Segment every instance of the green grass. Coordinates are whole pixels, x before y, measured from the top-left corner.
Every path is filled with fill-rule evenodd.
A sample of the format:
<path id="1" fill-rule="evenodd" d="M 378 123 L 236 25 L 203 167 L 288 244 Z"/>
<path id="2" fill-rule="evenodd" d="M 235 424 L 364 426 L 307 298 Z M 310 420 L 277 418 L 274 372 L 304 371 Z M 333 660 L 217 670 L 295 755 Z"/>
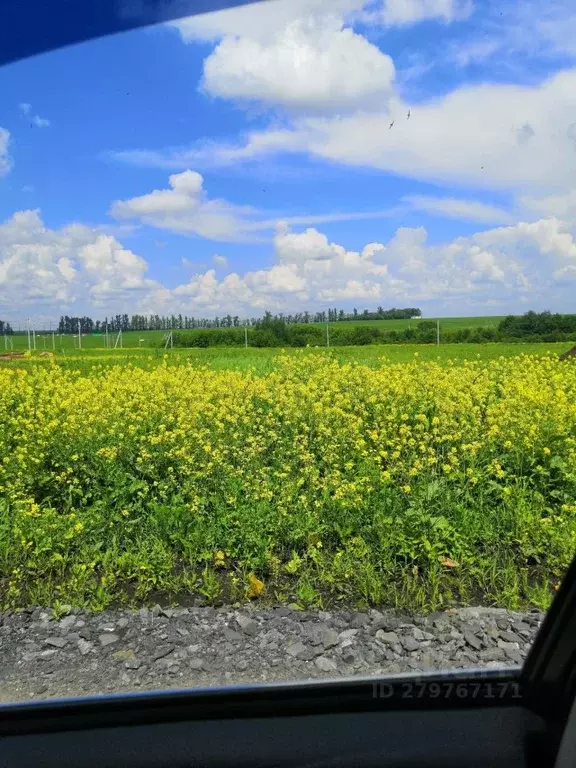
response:
<path id="1" fill-rule="evenodd" d="M 56 351 L 54 357 L 60 366 L 86 372 L 100 366 L 133 365 L 144 368 L 155 367 L 166 359 L 169 365 L 183 365 L 189 362 L 194 365 L 207 366 L 214 370 L 246 370 L 253 368 L 258 374 L 264 374 L 274 369 L 276 358 L 281 354 L 295 355 L 302 354 L 326 354 L 340 362 L 356 362 L 372 367 L 377 367 L 383 364 L 411 362 L 415 360 L 449 362 L 456 364 L 465 360 L 489 360 L 527 354 L 541 355 L 552 354 L 559 355 L 573 346 L 571 342 L 555 343 L 531 343 L 525 344 L 503 343 L 427 345 L 420 344 L 404 345 L 375 345 L 338 347 L 327 349 L 323 347 L 301 350 L 272 348 L 234 348 L 178 349 L 169 350 L 129 348 L 110 350 L 96 348 Z M 28 367 L 39 364 L 49 364 L 49 359 L 40 357 L 38 349 L 31 358 L 0 361 L 2 367 Z"/>
<path id="2" fill-rule="evenodd" d="M 496 328 L 500 322 L 504 319 L 504 316 L 487 316 L 483 317 L 426 318 L 387 320 L 364 320 L 361 318 L 354 320 L 331 324 L 332 325 L 347 327 L 362 326 L 376 327 L 382 330 L 401 330 L 412 327 L 416 328 L 420 322 L 425 321 L 440 322 L 441 329 L 453 330 L 457 330 L 465 328 Z"/>

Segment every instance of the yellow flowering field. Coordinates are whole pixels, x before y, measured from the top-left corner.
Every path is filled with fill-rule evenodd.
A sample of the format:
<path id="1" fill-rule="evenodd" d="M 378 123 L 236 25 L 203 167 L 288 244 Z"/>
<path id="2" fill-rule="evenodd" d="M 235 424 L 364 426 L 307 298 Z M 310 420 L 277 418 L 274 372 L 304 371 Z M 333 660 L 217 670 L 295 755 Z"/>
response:
<path id="1" fill-rule="evenodd" d="M 170 596 L 199 595 L 212 602 L 254 599 L 292 602 L 300 605 L 377 604 L 430 609 L 459 601 L 517 606 L 533 602 L 544 607 L 576 550 L 576 365 L 553 356 L 522 355 L 485 361 L 401 363 L 370 367 L 321 355 L 279 355 L 268 374 L 165 363 L 148 370 L 133 365 L 92 368 L 89 376 L 55 363 L 0 369 L 0 605 L 5 606 L 76 604 L 99 609 L 114 601 L 139 601 L 162 593 Z"/>

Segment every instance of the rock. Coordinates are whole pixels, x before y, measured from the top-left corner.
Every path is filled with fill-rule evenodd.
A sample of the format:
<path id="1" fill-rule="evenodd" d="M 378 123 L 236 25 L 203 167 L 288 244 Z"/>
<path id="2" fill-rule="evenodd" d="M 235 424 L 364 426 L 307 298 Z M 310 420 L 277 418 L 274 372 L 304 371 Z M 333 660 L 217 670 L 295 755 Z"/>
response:
<path id="1" fill-rule="evenodd" d="M 473 648 L 479 651 L 482 647 L 482 643 L 472 632 L 464 631 L 464 638 L 467 644 Z"/>
<path id="2" fill-rule="evenodd" d="M 399 644 L 399 639 L 398 635 L 394 632 L 386 632 L 380 628 L 376 633 L 376 638 L 379 642 L 389 644 Z"/>
<path id="3" fill-rule="evenodd" d="M 251 636 L 255 636 L 259 629 L 259 624 L 253 619 L 242 614 L 237 614 L 236 619 L 238 624 L 244 633 Z"/>
<path id="4" fill-rule="evenodd" d="M 358 629 L 357 629 L 351 628 L 353 629 L 348 629 L 341 632 L 340 631 L 339 638 L 340 642 L 342 642 L 346 640 L 354 638 L 358 633 Z"/>
<path id="5" fill-rule="evenodd" d="M 339 635 L 331 629 L 325 629 L 319 633 L 320 642 L 325 649 L 338 645 L 339 641 Z"/>
<path id="6" fill-rule="evenodd" d="M 133 659 L 127 659 L 125 662 L 125 668 L 128 669 L 132 670 L 136 670 L 140 668 L 142 663 L 139 659 L 135 658 L 131 658 Z"/>
<path id="7" fill-rule="evenodd" d="M 509 642 L 521 643 L 522 641 L 520 637 L 515 633 L 509 630 L 505 630 L 500 632 L 500 636 L 504 641 Z"/>
<path id="8" fill-rule="evenodd" d="M 505 656 L 503 649 L 496 647 L 483 650 L 481 650 L 479 654 L 481 660 L 488 662 L 495 661 L 504 660 Z"/>
<path id="9" fill-rule="evenodd" d="M 99 640 L 102 647 L 106 647 L 119 641 L 118 635 L 111 633 L 107 633 L 99 635 Z"/>
<path id="10" fill-rule="evenodd" d="M 516 664 L 520 666 L 523 664 L 523 658 L 519 651 L 513 649 L 506 651 L 507 657 Z"/>
<path id="11" fill-rule="evenodd" d="M 40 657 L 41 653 L 38 651 L 34 651 L 30 652 L 24 652 L 22 655 L 22 660 L 25 662 L 31 662 L 35 661 Z"/>
<path id="12" fill-rule="evenodd" d="M 306 646 L 300 641 L 297 641 L 290 644 L 286 647 L 286 653 L 295 658 L 298 658 L 301 653 L 305 653 L 307 650 Z"/>
<path id="13" fill-rule="evenodd" d="M 315 661 L 315 665 L 323 672 L 328 673 L 337 671 L 337 665 L 335 661 L 324 656 L 319 656 Z"/>
<path id="14" fill-rule="evenodd" d="M 351 627 L 356 629 L 360 629 L 365 627 L 369 622 L 369 618 L 368 614 L 364 613 L 356 613 L 353 617 L 351 623 Z"/>
<path id="15" fill-rule="evenodd" d="M 184 627 L 178 627 L 177 626 L 176 631 L 180 636 L 185 637 L 189 636 L 190 634 L 189 630 Z"/>
<path id="16" fill-rule="evenodd" d="M 230 628 L 226 627 L 223 633 L 225 638 L 230 642 L 235 642 L 242 641 L 243 637 L 241 633 L 237 631 Z"/>
<path id="17" fill-rule="evenodd" d="M 129 623 L 129 619 L 125 617 L 123 617 L 118 620 L 117 625 L 119 628 L 123 628 L 127 627 Z"/>
<path id="18" fill-rule="evenodd" d="M 156 648 L 151 657 L 153 661 L 157 661 L 164 658 L 169 655 L 175 650 L 175 646 L 170 644 L 161 645 Z"/>
<path id="19" fill-rule="evenodd" d="M 409 636 L 407 636 L 402 638 L 401 642 L 405 649 L 409 652 L 415 651 L 420 649 L 420 645 L 417 640 Z"/>
<path id="20" fill-rule="evenodd" d="M 66 638 L 60 637 L 47 637 L 44 642 L 47 645 L 60 649 L 64 648 L 68 642 Z"/>
<path id="21" fill-rule="evenodd" d="M 74 626 L 77 621 L 76 616 L 72 614 L 70 614 L 61 619 L 58 623 L 59 628 L 63 630 L 69 630 Z"/>
<path id="22" fill-rule="evenodd" d="M 201 658 L 193 658 L 188 661 L 188 666 L 193 670 L 199 671 L 203 669 L 204 669 L 204 660 Z"/>
<path id="23" fill-rule="evenodd" d="M 499 639 L 498 643 L 498 647 L 506 652 L 511 651 L 515 651 L 519 650 L 519 644 L 516 642 L 507 642 Z"/>
<path id="24" fill-rule="evenodd" d="M 87 641 L 81 638 L 79 639 L 77 644 L 79 652 L 84 656 L 88 654 L 94 647 L 93 643 Z"/>

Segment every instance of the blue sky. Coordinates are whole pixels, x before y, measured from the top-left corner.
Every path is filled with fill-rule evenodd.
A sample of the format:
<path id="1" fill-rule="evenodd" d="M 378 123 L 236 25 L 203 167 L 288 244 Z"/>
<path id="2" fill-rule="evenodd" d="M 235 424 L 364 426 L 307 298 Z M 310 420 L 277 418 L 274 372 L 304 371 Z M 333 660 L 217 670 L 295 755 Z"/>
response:
<path id="1" fill-rule="evenodd" d="M 482 2 L 478 0 L 273 0 L 93 41 L 6 66 L 0 72 L 0 315 L 14 321 L 29 316 L 39 325 L 64 313 L 159 312 L 206 316 L 334 307 L 420 306 L 427 315 L 499 314 L 537 309 L 576 311 L 576 188 L 576 14 L 567 2 Z"/>

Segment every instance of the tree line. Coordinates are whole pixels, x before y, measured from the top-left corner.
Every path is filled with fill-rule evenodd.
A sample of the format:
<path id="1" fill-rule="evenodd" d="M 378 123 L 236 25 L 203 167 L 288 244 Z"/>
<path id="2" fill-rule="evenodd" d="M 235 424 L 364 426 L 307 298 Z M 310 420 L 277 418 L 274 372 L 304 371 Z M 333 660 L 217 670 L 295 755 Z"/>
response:
<path id="1" fill-rule="evenodd" d="M 60 317 L 57 329 L 58 334 L 85 334 L 121 331 L 176 330 L 234 328 L 247 326 L 257 328 L 261 322 L 280 321 L 283 325 L 308 324 L 356 320 L 395 319 L 409 319 L 422 316 L 419 308 L 385 309 L 378 307 L 375 311 L 365 310 L 359 312 L 356 308 L 350 314 L 336 308 L 312 313 L 307 311 L 288 314 L 273 314 L 267 311 L 263 318 L 241 318 L 237 315 L 228 315 L 212 318 L 198 318 L 181 314 L 164 316 L 164 315 L 119 314 L 100 320 L 94 320 L 90 317 L 84 316 L 80 317 L 64 315 Z"/>
<path id="2" fill-rule="evenodd" d="M 380 344 L 436 344 L 438 330 L 436 321 L 421 320 L 414 326 L 401 329 L 388 329 L 382 326 L 359 325 L 355 326 L 335 325 L 328 329 L 317 324 L 287 324 L 283 318 L 268 313 L 245 332 L 244 328 L 196 329 L 180 331 L 173 334 L 173 346 L 183 347 L 242 346 L 247 343 L 253 347 L 296 347 L 333 345 L 338 346 Z M 497 327 L 441 328 L 441 343 L 533 342 L 550 342 L 576 340 L 576 315 L 552 315 L 548 312 L 538 313 L 530 312 L 522 316 L 510 316 L 501 321 Z"/>
<path id="3" fill-rule="evenodd" d="M 0 334 L 3 335 L 12 335 L 14 332 L 9 322 L 1 320 L 0 321 Z"/>

